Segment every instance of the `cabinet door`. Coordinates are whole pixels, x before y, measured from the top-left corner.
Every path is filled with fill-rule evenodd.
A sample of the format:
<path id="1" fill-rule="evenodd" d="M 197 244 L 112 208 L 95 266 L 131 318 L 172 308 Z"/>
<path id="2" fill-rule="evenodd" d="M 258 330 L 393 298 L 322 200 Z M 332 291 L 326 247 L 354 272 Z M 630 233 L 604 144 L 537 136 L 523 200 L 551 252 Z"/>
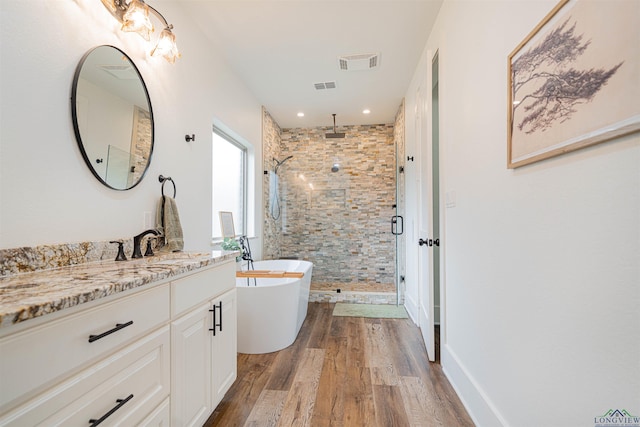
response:
<path id="1" fill-rule="evenodd" d="M 217 306 L 222 302 L 222 312 L 216 311 L 216 323 L 222 323 L 222 327 L 216 327 L 216 334 L 212 341 L 213 366 L 213 382 L 212 411 L 216 407 L 235 380 L 237 375 L 237 322 L 236 289 L 229 291 L 213 301 L 212 303 Z"/>
<path id="2" fill-rule="evenodd" d="M 208 303 L 191 311 L 180 318 L 172 322 L 171 326 L 172 340 L 171 347 L 172 359 L 171 382 L 171 417 L 173 426 L 202 426 L 212 411 L 211 403 L 212 399 L 211 334 L 209 330 L 211 323 L 210 305 Z"/>

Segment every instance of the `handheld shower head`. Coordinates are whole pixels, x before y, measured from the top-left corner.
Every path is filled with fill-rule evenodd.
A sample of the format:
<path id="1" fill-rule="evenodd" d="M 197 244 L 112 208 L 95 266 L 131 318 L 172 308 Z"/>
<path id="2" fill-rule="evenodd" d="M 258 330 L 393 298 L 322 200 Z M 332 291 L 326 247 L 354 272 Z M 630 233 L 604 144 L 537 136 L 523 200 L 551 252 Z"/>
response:
<path id="1" fill-rule="evenodd" d="M 292 158 L 293 158 L 293 155 L 291 155 L 287 157 L 280 161 L 274 158 L 273 159 L 276 163 L 276 165 L 274 169 L 274 171 L 277 175 L 278 168 L 287 161 Z"/>

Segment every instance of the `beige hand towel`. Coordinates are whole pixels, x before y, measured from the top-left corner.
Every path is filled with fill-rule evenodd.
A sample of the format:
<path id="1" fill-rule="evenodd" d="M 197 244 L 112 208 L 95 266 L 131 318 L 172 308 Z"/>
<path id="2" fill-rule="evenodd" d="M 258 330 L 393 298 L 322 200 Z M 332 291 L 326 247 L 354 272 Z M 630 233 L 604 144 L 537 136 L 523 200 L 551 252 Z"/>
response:
<path id="1" fill-rule="evenodd" d="M 176 202 L 173 198 L 164 195 L 160 200 L 157 208 L 156 217 L 156 226 L 163 235 L 166 243 L 167 249 L 170 251 L 182 251 L 184 247 L 183 234 Z"/>
<path id="2" fill-rule="evenodd" d="M 157 205 L 155 223 L 155 228 L 160 232 L 160 236 L 157 240 L 157 248 L 160 249 L 164 247 L 166 243 L 165 244 L 164 221 L 164 197 L 160 197 Z"/>

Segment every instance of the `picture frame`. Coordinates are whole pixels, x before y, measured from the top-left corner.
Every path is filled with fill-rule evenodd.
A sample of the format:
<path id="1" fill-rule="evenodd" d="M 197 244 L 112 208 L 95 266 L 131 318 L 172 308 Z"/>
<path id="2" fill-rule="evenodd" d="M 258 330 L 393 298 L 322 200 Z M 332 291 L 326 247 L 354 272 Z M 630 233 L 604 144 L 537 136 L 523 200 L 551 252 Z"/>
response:
<path id="1" fill-rule="evenodd" d="M 581 0 L 561 0 L 508 56 L 507 147 L 507 167 L 511 169 L 526 165 L 589 146 L 640 130 L 640 58 L 637 52 L 637 42 L 640 38 L 640 16 L 637 2 L 601 2 Z"/>
<path id="2" fill-rule="evenodd" d="M 219 215 L 221 228 L 222 238 L 235 238 L 236 236 L 233 219 L 233 213 L 226 211 L 219 211 Z"/>

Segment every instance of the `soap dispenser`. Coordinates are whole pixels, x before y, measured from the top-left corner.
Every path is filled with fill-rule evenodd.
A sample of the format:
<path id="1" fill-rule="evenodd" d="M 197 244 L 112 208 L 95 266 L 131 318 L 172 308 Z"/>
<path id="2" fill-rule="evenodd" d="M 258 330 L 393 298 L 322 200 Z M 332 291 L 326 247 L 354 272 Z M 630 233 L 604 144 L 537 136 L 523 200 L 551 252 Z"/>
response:
<path id="1" fill-rule="evenodd" d="M 127 261 L 127 259 L 124 253 L 124 246 L 123 248 L 124 242 L 121 240 L 117 241 L 110 241 L 110 243 L 114 243 L 118 244 L 118 252 L 115 261 Z"/>

